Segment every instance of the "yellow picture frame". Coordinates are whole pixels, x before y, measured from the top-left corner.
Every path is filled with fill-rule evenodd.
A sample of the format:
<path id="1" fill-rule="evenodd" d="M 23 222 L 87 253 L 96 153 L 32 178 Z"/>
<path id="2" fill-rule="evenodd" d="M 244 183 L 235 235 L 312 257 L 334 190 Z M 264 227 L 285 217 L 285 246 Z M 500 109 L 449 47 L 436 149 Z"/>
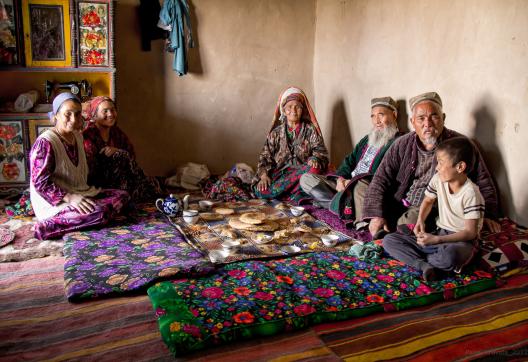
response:
<path id="1" fill-rule="evenodd" d="M 48 119 L 40 119 L 36 120 L 34 119 L 30 119 L 32 120 L 28 120 L 29 142 L 30 149 L 33 145 L 36 139 L 42 132 L 43 131 L 49 128 L 53 127 L 53 123 Z"/>
<path id="2" fill-rule="evenodd" d="M 70 4 L 69 0 L 22 0 L 22 12 L 24 36 L 26 66 L 33 67 L 68 67 L 72 65 L 72 56 L 71 51 L 72 47 L 70 13 Z"/>

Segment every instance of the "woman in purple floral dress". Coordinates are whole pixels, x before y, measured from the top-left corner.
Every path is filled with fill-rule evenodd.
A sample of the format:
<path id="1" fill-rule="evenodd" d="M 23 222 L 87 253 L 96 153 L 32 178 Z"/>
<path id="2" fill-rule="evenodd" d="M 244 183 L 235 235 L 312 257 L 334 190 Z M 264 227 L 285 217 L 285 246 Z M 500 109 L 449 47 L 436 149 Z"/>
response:
<path id="1" fill-rule="evenodd" d="M 117 113 L 115 105 L 111 98 L 101 96 L 91 99 L 87 116 L 90 122 L 83 133 L 85 150 L 89 167 L 89 182 L 99 187 L 114 188 L 125 190 L 131 195 L 132 199 L 136 201 L 154 199 L 162 193 L 160 184 L 155 177 L 146 176 L 135 160 L 135 154 L 133 146 L 124 132 L 116 125 Z"/>
<path id="2" fill-rule="evenodd" d="M 129 200 L 129 195 L 125 191 L 117 190 L 101 190 L 87 184 L 88 168 L 84 151 L 82 135 L 79 131 L 81 127 L 81 103 L 72 93 L 61 93 L 53 100 L 53 110 L 50 114 L 50 118 L 54 123 L 54 127 L 40 135 L 35 142 L 30 152 L 31 171 L 30 192 L 31 202 L 38 221 L 35 228 L 35 236 L 40 239 L 58 238 L 68 232 L 105 224 L 117 214 Z"/>

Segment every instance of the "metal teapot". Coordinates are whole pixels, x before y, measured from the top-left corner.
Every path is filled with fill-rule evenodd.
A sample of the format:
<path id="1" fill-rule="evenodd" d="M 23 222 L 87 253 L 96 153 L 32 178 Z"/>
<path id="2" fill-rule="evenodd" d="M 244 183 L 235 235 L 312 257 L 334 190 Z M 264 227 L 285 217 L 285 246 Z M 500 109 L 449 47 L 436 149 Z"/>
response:
<path id="1" fill-rule="evenodd" d="M 183 211 L 188 208 L 188 200 L 191 195 L 185 195 L 182 200 L 179 199 L 172 194 L 170 194 L 168 198 L 162 199 L 160 198 L 156 200 L 155 205 L 158 210 L 164 214 L 168 216 L 173 217 L 181 216 Z"/>

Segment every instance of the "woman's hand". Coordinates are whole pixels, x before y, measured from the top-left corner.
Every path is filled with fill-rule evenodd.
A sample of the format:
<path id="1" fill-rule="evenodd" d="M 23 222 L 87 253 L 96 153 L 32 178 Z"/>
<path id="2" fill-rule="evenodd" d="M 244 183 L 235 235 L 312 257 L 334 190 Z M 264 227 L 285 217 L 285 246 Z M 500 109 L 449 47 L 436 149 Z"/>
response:
<path id="1" fill-rule="evenodd" d="M 88 214 L 94 211 L 96 205 L 94 201 L 86 197 L 79 194 L 69 194 L 69 193 L 64 196 L 63 200 L 69 204 L 81 214 Z"/>
<path id="2" fill-rule="evenodd" d="M 312 158 L 308 160 L 307 164 L 311 167 L 316 169 L 320 169 L 320 165 L 318 161 L 316 159 Z"/>
<path id="3" fill-rule="evenodd" d="M 343 177 L 339 177 L 336 182 L 336 190 L 339 192 L 344 191 L 348 185 L 351 181 L 351 180 L 344 179 Z"/>
<path id="4" fill-rule="evenodd" d="M 100 151 L 100 153 L 106 155 L 104 156 L 110 157 L 116 153 L 119 149 L 114 147 L 108 146 L 104 146 Z"/>
<path id="5" fill-rule="evenodd" d="M 271 182 L 271 180 L 267 174 L 262 174 L 260 180 L 257 185 L 257 190 L 261 192 L 267 190 Z"/>

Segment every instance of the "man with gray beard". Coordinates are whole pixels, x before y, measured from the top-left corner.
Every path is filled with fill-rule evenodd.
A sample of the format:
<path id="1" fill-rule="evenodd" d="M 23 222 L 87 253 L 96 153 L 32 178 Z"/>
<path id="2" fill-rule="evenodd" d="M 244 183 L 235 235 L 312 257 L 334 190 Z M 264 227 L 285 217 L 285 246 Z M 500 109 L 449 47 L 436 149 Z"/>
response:
<path id="1" fill-rule="evenodd" d="M 362 210 L 363 200 L 370 181 L 386 152 L 396 137 L 400 135 L 397 125 L 397 109 L 396 102 L 390 97 L 383 97 L 371 99 L 371 120 L 373 128 L 369 134 L 362 138 L 354 148 L 353 152 L 346 157 L 334 175 L 320 175 L 312 173 L 305 173 L 300 180 L 301 188 L 314 199 L 316 204 L 331 210 L 349 225 L 362 220 Z M 368 225 L 367 223 L 356 224 L 357 228 Z"/>
<path id="2" fill-rule="evenodd" d="M 370 222 L 369 230 L 374 239 L 381 238 L 383 234 L 396 228 L 404 232 L 411 232 L 417 220 L 419 208 L 424 196 L 425 189 L 435 172 L 436 166 L 436 160 L 434 154 L 437 144 L 446 139 L 463 136 L 456 132 L 444 127 L 445 115 L 442 110 L 442 100 L 436 92 L 427 92 L 411 98 L 409 102 L 412 114 L 411 121 L 414 131 L 399 138 L 391 147 L 371 182 L 365 197 L 363 212 L 364 219 Z M 485 213 L 484 226 L 493 232 L 500 231 L 500 226 L 495 220 L 499 215 L 499 209 L 496 189 L 489 172 L 478 149 L 475 146 L 477 157 L 473 169 L 468 172 L 468 177 L 479 186 L 480 191 L 485 200 Z M 435 213 L 431 212 L 428 220 L 433 226 Z"/>

